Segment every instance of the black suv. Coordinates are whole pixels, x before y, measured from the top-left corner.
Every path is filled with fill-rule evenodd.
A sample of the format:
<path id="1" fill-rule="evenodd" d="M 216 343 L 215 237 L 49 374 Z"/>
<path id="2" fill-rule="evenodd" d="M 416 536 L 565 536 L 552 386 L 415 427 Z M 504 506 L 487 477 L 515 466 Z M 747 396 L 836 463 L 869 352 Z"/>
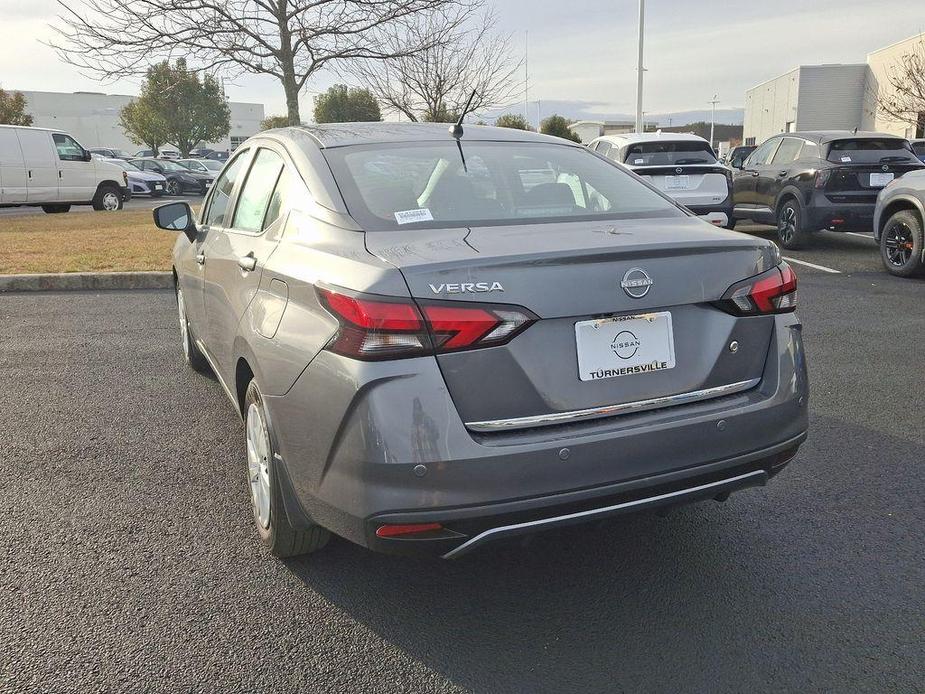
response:
<path id="1" fill-rule="evenodd" d="M 880 133 L 832 131 L 786 133 L 770 138 L 749 155 L 735 175 L 733 183 L 733 213 L 736 220 L 745 219 L 777 225 L 779 242 L 784 248 L 793 249 L 802 246 L 811 232 L 821 229 L 841 231 L 871 231 L 877 195 L 887 183 L 909 171 L 925 167 L 916 156 L 907 139 Z"/>

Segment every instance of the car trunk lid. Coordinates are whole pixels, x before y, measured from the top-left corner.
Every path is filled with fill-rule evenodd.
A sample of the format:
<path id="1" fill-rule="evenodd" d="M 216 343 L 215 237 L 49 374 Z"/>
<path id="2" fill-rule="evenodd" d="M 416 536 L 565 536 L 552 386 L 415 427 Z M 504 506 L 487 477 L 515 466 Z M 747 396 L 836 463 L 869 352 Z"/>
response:
<path id="1" fill-rule="evenodd" d="M 773 325 L 772 317 L 737 318 L 713 306 L 731 284 L 763 272 L 780 261 L 775 248 L 763 240 L 718 229 L 694 218 L 525 225 L 367 233 L 367 249 L 401 269 L 413 297 L 419 301 L 442 300 L 518 305 L 541 319 L 506 345 L 436 356 L 458 411 L 466 423 L 566 412 L 669 396 L 758 379 L 762 374 Z M 670 349 L 674 366 L 587 379 L 589 370 L 610 365 L 616 370 L 649 354 L 661 362 Z M 636 346 L 644 351 L 628 360 L 622 358 L 633 350 L 633 338 L 617 340 L 617 327 L 609 317 L 649 316 L 626 324 L 635 337 L 649 344 Z M 652 285 L 636 282 L 647 275 Z"/>

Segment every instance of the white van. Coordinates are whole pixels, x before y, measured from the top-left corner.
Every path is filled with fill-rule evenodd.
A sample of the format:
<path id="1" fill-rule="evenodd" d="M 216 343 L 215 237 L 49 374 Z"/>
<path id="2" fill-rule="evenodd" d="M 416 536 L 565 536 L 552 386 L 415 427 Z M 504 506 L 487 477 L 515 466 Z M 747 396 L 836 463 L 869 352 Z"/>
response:
<path id="1" fill-rule="evenodd" d="M 694 134 L 663 132 L 652 133 L 631 133 L 603 136 L 588 143 L 589 148 L 629 169 L 698 215 L 717 226 L 729 226 L 733 225 L 732 208 L 732 170 L 719 163 L 708 141 Z"/>
<path id="2" fill-rule="evenodd" d="M 65 133 L 48 129 L 0 125 L 0 207 L 23 206 L 40 206 L 47 213 L 67 212 L 72 205 L 91 205 L 97 210 L 113 211 L 122 209 L 123 202 L 130 197 L 125 172 L 119 167 L 94 157 L 73 138 Z"/>

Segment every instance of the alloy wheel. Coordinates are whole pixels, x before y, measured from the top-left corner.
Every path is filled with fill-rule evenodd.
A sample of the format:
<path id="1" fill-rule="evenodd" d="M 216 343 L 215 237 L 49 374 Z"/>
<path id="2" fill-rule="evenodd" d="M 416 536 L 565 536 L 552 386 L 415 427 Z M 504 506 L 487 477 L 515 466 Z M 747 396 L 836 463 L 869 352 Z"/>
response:
<path id="1" fill-rule="evenodd" d="M 173 196 L 178 195 L 179 191 L 179 185 L 177 181 L 173 179 L 167 181 L 166 188 L 167 194 Z"/>
<path id="2" fill-rule="evenodd" d="M 787 205 L 781 212 L 778 225 L 778 234 L 781 241 L 786 244 L 791 242 L 796 233 L 797 223 L 797 215 L 795 209 Z"/>
<path id="3" fill-rule="evenodd" d="M 261 528 L 265 529 L 269 527 L 270 519 L 270 489 L 269 466 L 270 446 L 268 430 L 261 411 L 257 404 L 252 403 L 247 410 L 246 431 L 246 442 L 248 466 L 248 476 L 251 492 L 251 498 L 256 519 Z"/>
<path id="4" fill-rule="evenodd" d="M 896 222 L 886 231 L 884 240 L 888 262 L 895 267 L 904 267 L 910 260 L 912 256 L 914 248 L 914 242 L 912 230 L 903 222 Z"/>

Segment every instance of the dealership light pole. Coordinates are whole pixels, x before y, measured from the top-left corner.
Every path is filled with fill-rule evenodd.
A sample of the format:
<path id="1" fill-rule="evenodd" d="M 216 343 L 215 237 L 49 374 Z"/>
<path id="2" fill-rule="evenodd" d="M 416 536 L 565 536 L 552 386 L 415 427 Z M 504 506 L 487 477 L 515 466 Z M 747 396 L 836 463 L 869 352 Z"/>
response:
<path id="1" fill-rule="evenodd" d="M 711 148 L 714 147 L 714 137 L 715 115 L 715 106 L 718 101 L 715 93 L 712 100 L 708 103 L 711 103 L 711 121 L 710 140 L 710 144 Z"/>
<path id="2" fill-rule="evenodd" d="M 643 62 L 644 22 L 645 0 L 639 0 L 638 50 L 637 73 L 637 92 L 636 119 L 635 130 L 640 133 L 644 132 L 643 115 L 643 75 L 644 71 Z"/>

